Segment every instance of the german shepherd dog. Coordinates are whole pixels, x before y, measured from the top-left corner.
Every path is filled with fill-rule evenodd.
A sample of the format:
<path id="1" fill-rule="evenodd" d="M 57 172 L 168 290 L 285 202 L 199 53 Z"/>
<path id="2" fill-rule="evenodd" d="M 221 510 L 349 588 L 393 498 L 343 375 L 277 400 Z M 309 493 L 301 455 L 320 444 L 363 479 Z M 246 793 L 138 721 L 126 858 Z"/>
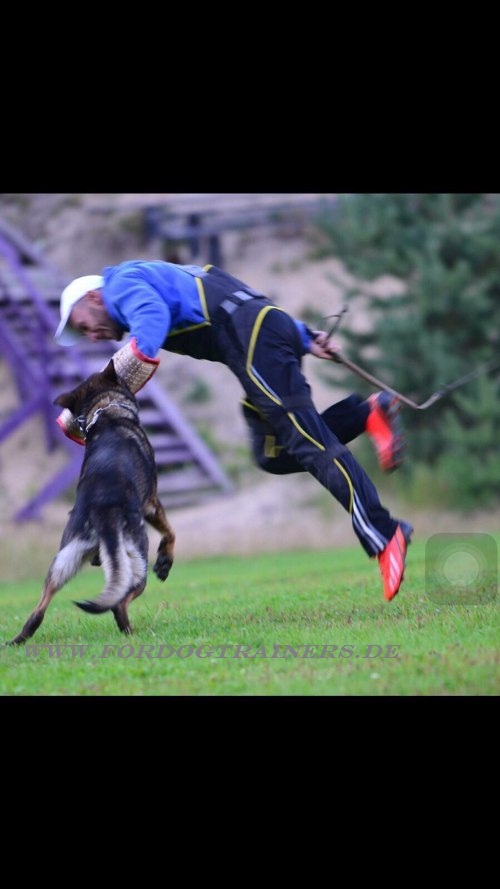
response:
<path id="1" fill-rule="evenodd" d="M 148 562 L 148 537 L 144 519 L 161 534 L 154 570 L 160 580 L 166 580 L 173 563 L 175 536 L 157 496 L 157 472 L 153 449 L 140 423 L 138 402 L 125 382 L 117 378 L 112 358 L 103 372 L 94 374 L 70 392 L 59 395 L 54 403 L 70 410 L 85 435 L 85 452 L 77 488 L 75 504 L 63 533 L 59 550 L 52 563 L 45 580 L 40 601 L 20 632 L 9 644 L 21 644 L 31 637 L 40 626 L 52 598 L 81 568 L 85 562 L 102 566 L 105 577 L 105 589 L 94 599 L 74 603 L 85 611 L 96 614 L 111 610 L 120 630 L 129 635 L 132 631 L 127 611 L 130 603 L 142 593 L 146 585 Z"/>

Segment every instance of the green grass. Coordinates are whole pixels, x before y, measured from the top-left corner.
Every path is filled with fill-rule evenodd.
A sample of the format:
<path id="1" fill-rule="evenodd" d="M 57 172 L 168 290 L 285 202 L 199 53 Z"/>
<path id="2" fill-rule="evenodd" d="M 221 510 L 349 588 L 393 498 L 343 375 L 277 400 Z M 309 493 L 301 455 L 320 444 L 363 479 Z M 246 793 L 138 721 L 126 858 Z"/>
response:
<path id="1" fill-rule="evenodd" d="M 498 654 L 499 630 L 498 597 L 480 605 L 437 604 L 426 591 L 425 540 L 410 546 L 404 585 L 392 604 L 383 600 L 377 562 L 368 560 L 359 546 L 330 552 L 300 552 L 176 562 L 168 580 L 162 585 L 151 572 L 145 593 L 129 608 L 135 634 L 128 638 L 119 633 L 111 613 L 96 617 L 82 613 L 71 600 L 96 596 L 104 584 L 101 569 L 88 567 L 57 595 L 30 645 L 91 646 L 82 656 L 72 656 L 69 648 L 57 657 L 44 647 L 35 658 L 24 646 L 0 648 L 1 694 L 11 696 L 459 696 L 497 695 L 499 691 Z M 0 640 L 13 638 L 39 599 L 41 579 L 0 584 Z M 336 657 L 304 657 L 306 645 L 315 646 L 308 654 L 320 654 L 323 646 L 337 646 Z M 398 657 L 366 657 L 379 651 L 393 645 Z M 195 655 L 227 645 L 226 657 L 221 657 L 222 649 L 205 658 Z M 283 656 L 286 644 L 301 656 Z M 115 646 L 108 657 L 102 657 L 104 645 Z M 136 656 L 141 646 L 155 646 L 140 657 Z M 235 646 L 250 646 L 251 659 Z M 166 657 L 172 647 L 176 654 Z"/>

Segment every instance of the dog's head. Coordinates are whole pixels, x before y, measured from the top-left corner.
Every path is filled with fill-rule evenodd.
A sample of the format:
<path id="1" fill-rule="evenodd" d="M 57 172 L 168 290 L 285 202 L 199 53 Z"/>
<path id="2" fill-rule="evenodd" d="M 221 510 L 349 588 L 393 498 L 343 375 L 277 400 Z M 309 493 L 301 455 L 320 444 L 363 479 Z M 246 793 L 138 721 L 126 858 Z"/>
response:
<path id="1" fill-rule="evenodd" d="M 71 391 L 61 394 L 54 400 L 54 404 L 70 410 L 72 414 L 80 425 L 85 424 L 99 408 L 103 408 L 116 401 L 124 402 L 131 406 L 139 407 L 134 395 L 125 381 L 117 376 L 113 362 L 111 358 L 104 370 L 91 375 Z"/>

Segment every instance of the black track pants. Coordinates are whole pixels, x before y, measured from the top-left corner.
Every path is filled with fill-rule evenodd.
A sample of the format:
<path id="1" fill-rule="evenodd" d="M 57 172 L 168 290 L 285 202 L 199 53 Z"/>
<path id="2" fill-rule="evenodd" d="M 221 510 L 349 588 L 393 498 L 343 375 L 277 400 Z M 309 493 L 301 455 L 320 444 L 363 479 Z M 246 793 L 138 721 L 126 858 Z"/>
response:
<path id="1" fill-rule="evenodd" d="M 397 523 L 380 503 L 376 489 L 360 465 L 316 409 L 312 401 L 310 387 L 301 370 L 302 343 L 294 321 L 287 313 L 265 301 L 256 299 L 250 301 L 229 316 L 217 331 L 218 346 L 226 363 L 240 380 L 249 402 L 266 421 L 288 456 L 317 479 L 350 514 L 354 531 L 368 555 L 373 556 L 381 552 L 395 532 Z"/>
<path id="2" fill-rule="evenodd" d="M 249 401 L 243 400 L 242 405 L 243 414 L 250 431 L 251 445 L 255 461 L 263 470 L 273 474 L 282 475 L 302 472 L 306 471 L 296 458 L 289 454 L 277 439 L 274 430 L 268 422 Z M 354 394 L 331 406 L 320 415 L 328 427 L 336 436 L 342 444 L 346 444 L 355 439 L 364 432 L 369 412 L 369 407 L 366 401 L 361 396 Z"/>

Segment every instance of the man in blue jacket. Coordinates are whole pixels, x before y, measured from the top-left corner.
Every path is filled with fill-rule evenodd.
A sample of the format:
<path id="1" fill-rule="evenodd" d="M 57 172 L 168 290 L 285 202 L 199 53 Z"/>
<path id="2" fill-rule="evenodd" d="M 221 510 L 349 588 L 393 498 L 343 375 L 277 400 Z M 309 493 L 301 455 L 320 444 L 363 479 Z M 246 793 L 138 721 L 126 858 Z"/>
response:
<path id="1" fill-rule="evenodd" d="M 114 355 L 115 369 L 135 393 L 149 380 L 159 365 L 158 352 L 162 349 L 226 364 L 240 381 L 244 392 L 243 411 L 251 432 L 254 457 L 264 470 L 281 474 L 308 470 L 351 515 L 353 530 L 369 557 L 378 557 L 385 599 L 393 600 L 403 579 L 407 549 L 413 529 L 409 523 L 394 518 L 380 503 L 376 488 L 345 445 L 365 430 L 373 440 L 382 469 L 394 469 L 401 463 L 404 442 L 396 404 L 386 393 L 377 393 L 365 401 L 355 394 L 319 414 L 313 404 L 310 387 L 300 368 L 303 356 L 310 353 L 320 358 L 335 360 L 336 348 L 325 332 L 309 329 L 248 284 L 213 266 L 180 265 L 166 262 L 137 260 L 105 268 L 102 274 L 77 278 L 66 287 L 61 296 L 61 320 L 54 338 L 62 345 L 74 344 L 79 338 L 121 340 L 126 332 L 130 338 Z M 82 434 L 67 408 L 57 420 L 66 435 L 82 442 Z"/>

